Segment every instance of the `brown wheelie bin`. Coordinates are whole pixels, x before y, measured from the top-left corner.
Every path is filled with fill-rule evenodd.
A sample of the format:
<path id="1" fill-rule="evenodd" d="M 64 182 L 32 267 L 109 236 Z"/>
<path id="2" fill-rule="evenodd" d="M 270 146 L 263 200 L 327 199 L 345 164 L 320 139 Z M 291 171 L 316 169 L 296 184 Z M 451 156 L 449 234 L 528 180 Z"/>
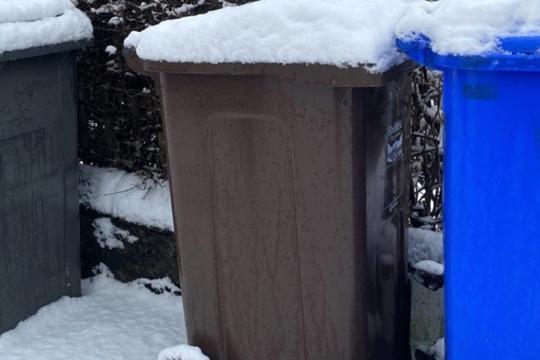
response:
<path id="1" fill-rule="evenodd" d="M 407 332 L 408 324 L 405 227 L 407 222 L 406 153 L 409 83 L 405 64 L 382 74 L 372 74 L 361 68 L 342 68 L 320 65 L 236 64 L 205 64 L 143 61 L 129 47 L 124 54 L 132 68 L 155 79 L 160 89 L 167 144 L 188 338 L 214 360 L 259 360 L 338 359 L 385 360 L 407 358 Z"/>

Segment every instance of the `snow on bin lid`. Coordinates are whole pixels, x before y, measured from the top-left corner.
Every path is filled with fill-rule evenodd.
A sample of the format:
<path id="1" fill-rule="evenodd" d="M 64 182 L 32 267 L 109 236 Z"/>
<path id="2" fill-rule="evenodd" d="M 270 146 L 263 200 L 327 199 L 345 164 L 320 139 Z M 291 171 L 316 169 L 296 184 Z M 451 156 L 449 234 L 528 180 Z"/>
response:
<path id="1" fill-rule="evenodd" d="M 402 0 L 327 0 L 323 1 L 301 0 L 261 0 L 255 3 L 234 7 L 228 7 L 202 15 L 167 21 L 140 32 L 132 32 L 125 41 L 125 47 L 134 48 L 141 59 L 153 61 L 192 63 L 240 63 L 315 64 L 345 66 L 365 65 L 371 71 L 384 71 L 403 60 L 395 47 L 395 24 L 403 13 L 404 7 Z"/>
<path id="2" fill-rule="evenodd" d="M 44 18 L 57 16 L 63 14 L 66 6 L 65 0 L 0 0 L 0 23 L 16 22 L 40 20 Z"/>
<path id="3" fill-rule="evenodd" d="M 540 34 L 540 0 L 440 0 L 436 2 L 429 2 L 422 0 L 413 0 L 409 5 L 405 14 L 397 26 L 397 34 L 399 38 L 406 40 L 414 40 L 420 34 L 430 40 L 430 45 L 433 52 L 442 55 L 481 55 L 507 51 L 500 39 L 512 37 L 520 37 Z"/>
<path id="4" fill-rule="evenodd" d="M 51 45 L 87 39 L 91 39 L 93 30 L 90 20 L 68 0 L 0 0 L 0 54 L 7 52 Z"/>
<path id="5" fill-rule="evenodd" d="M 443 55 L 436 53 L 432 48 L 432 44 L 429 38 L 421 35 L 411 39 L 398 39 L 396 43 L 399 49 L 421 64 L 440 70 L 451 69 L 487 70 L 494 71 L 527 71 L 540 72 L 540 36 L 517 36 L 501 38 L 497 40 L 497 46 L 496 50 L 476 55 L 447 54 Z"/>

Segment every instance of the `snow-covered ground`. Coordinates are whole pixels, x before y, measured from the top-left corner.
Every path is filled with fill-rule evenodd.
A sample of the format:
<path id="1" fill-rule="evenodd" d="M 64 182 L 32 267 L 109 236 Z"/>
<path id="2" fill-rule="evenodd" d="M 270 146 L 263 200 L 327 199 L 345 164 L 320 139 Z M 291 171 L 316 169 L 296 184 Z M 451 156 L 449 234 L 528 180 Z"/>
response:
<path id="1" fill-rule="evenodd" d="M 209 360 L 209 358 L 203 354 L 200 348 L 186 345 L 182 344 L 174 347 L 165 349 L 160 352 L 158 360 Z"/>
<path id="2" fill-rule="evenodd" d="M 126 284 L 115 280 L 107 269 L 102 265 L 100 274 L 88 280 L 83 280 L 83 296 L 79 298 L 64 298 L 50 305 L 44 307 L 35 315 L 22 323 L 16 328 L 0 336 L 0 360 L 157 360 L 161 350 L 186 342 L 186 336 L 181 297 L 173 293 L 179 291 L 169 279 L 153 280 L 141 280 Z M 175 351 L 168 350 L 164 352 L 178 355 L 169 357 L 161 356 L 163 360 L 206 360 L 195 348 L 183 347 Z M 158 295 L 148 290 L 148 286 L 162 292 Z M 180 354 L 187 354 L 180 359 Z"/>

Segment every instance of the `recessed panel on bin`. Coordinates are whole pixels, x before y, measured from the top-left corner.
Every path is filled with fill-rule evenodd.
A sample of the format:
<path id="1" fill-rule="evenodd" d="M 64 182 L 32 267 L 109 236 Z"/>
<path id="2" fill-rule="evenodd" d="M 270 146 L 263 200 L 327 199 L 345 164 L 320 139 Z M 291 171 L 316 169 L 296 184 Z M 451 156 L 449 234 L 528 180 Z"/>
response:
<path id="1" fill-rule="evenodd" d="M 291 133 L 277 118 L 245 114 L 232 115 L 218 114 L 210 118 L 209 149 L 212 167 L 212 191 L 214 199 L 214 213 L 216 264 L 219 280 L 222 325 L 225 332 L 232 335 L 227 339 L 231 349 L 243 349 L 242 357 L 263 358 L 265 353 L 272 353 L 285 357 L 298 357 L 303 353 L 302 300 L 300 290 L 300 278 L 290 276 L 300 273 L 297 232 Z"/>

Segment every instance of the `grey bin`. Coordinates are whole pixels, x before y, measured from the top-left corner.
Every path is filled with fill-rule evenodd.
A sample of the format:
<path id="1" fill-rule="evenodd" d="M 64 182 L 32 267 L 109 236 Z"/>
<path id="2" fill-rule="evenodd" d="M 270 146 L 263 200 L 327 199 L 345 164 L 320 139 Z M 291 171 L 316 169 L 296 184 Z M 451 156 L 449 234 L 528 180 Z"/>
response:
<path id="1" fill-rule="evenodd" d="M 44 306 L 66 295 L 80 296 L 80 274 L 77 175 L 78 168 L 77 151 L 77 107 L 76 50 L 91 42 L 87 40 L 0 54 L 0 333 L 9 330 Z"/>

